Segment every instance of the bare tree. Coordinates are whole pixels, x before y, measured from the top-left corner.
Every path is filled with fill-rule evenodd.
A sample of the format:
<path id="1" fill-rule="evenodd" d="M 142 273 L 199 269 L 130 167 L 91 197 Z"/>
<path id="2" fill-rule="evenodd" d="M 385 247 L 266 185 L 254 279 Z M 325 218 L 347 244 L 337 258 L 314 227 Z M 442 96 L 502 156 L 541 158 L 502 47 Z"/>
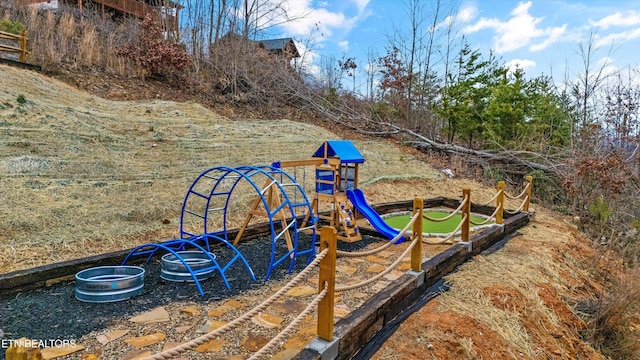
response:
<path id="1" fill-rule="evenodd" d="M 438 126 L 434 126 L 431 109 L 438 90 L 437 82 L 441 79 L 446 79 L 446 69 L 437 69 L 438 64 L 448 62 L 437 59 L 435 55 L 439 52 L 445 51 L 447 57 L 453 45 L 457 34 L 453 20 L 458 9 L 456 2 L 437 0 L 426 2 L 419 0 L 405 0 L 400 3 L 405 12 L 405 21 L 400 25 L 394 25 L 393 32 L 388 37 L 388 48 L 399 48 L 400 59 L 405 66 L 407 71 L 406 98 L 407 110 L 404 115 L 406 124 L 415 130 L 430 129 L 431 135 L 436 134 Z"/>
<path id="2" fill-rule="evenodd" d="M 576 102 L 576 105 L 579 110 L 579 122 L 578 126 L 583 127 L 594 121 L 590 118 L 590 114 L 595 114 L 594 103 L 595 97 L 608 77 L 612 75 L 605 72 L 609 64 L 608 59 L 611 54 L 612 48 L 610 48 L 606 55 L 605 60 L 599 64 L 596 57 L 600 49 L 595 45 L 596 36 L 596 32 L 591 32 L 589 38 L 584 42 L 578 43 L 578 53 L 581 58 L 583 67 L 581 72 L 575 80 L 568 80 L 567 82 L 571 88 L 571 92 Z"/>
<path id="3" fill-rule="evenodd" d="M 300 19 L 307 15 L 303 13 L 291 13 L 288 0 L 242 0 L 242 5 L 240 9 L 240 15 L 243 20 L 242 34 L 245 39 L 250 39 L 254 40 L 258 39 L 259 34 L 286 23 Z"/>
<path id="4" fill-rule="evenodd" d="M 375 63 L 378 57 L 372 48 L 369 48 L 367 55 L 367 60 L 368 62 L 365 69 L 367 82 L 367 89 L 366 97 L 371 103 L 374 99 L 374 83 L 375 75 L 377 71 Z"/>

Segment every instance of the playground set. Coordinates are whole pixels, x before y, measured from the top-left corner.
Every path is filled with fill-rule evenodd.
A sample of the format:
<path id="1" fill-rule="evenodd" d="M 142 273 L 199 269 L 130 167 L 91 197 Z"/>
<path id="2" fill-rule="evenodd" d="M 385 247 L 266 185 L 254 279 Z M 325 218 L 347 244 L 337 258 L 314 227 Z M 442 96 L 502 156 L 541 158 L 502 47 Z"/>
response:
<path id="1" fill-rule="evenodd" d="M 244 266 L 255 282 L 256 278 L 252 268 L 237 247 L 249 225 L 257 219 L 267 220 L 271 245 L 269 265 L 266 271 L 265 280 L 269 279 L 274 268 L 288 261 L 288 271 L 292 271 L 298 256 L 308 255 L 308 262 L 312 261 L 316 253 L 316 235 L 320 225 L 328 225 L 337 229 L 337 239 L 348 242 L 354 242 L 362 239 L 355 220 L 354 211 L 360 212 L 376 230 L 389 239 L 398 236 L 399 231 L 390 227 L 370 206 L 358 186 L 358 168 L 365 160 L 350 140 L 330 140 L 323 143 L 308 160 L 277 161 L 270 165 L 229 167 L 219 166 L 205 170 L 191 184 L 183 201 L 180 220 L 179 238 L 158 243 L 143 244 L 130 251 L 120 266 L 124 266 L 132 257 L 145 256 L 147 264 L 160 250 L 168 253 L 163 257 L 161 277 L 170 281 L 193 281 L 201 295 L 205 295 L 200 282 L 218 272 L 226 287 L 230 288 L 226 272 L 237 261 Z M 79 272 L 75 278 L 84 284 L 93 284 L 98 293 L 87 292 L 87 286 L 76 290 L 76 297 L 81 301 L 102 302 L 121 300 L 133 294 L 119 292 L 121 287 L 113 284 L 130 281 L 128 273 L 120 274 L 117 266 L 100 270 L 94 278 L 79 277 Z M 244 221 L 234 236 L 230 236 L 228 224 L 241 203 L 234 194 L 254 194 Z M 234 254 L 223 266 L 212 251 L 214 245 L 227 247 Z M 299 233 L 306 233 L 311 237 L 310 246 L 301 250 L 299 239 Z M 307 186 L 307 174 L 310 170 L 314 172 L 312 186 Z M 287 252 L 277 251 L 286 245 Z M 142 291 L 140 287 L 134 295 Z"/>

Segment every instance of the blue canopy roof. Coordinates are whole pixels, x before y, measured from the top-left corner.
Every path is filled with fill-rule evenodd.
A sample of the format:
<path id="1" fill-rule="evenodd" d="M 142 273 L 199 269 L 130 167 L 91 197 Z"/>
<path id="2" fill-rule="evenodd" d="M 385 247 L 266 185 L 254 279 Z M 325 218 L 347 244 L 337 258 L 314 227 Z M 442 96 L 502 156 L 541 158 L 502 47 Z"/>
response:
<path id="1" fill-rule="evenodd" d="M 327 157 L 336 157 L 340 159 L 341 163 L 363 163 L 365 160 L 358 150 L 356 148 L 351 141 L 345 140 L 328 140 L 314 153 L 312 157 L 325 157 L 325 143 L 327 147 Z"/>

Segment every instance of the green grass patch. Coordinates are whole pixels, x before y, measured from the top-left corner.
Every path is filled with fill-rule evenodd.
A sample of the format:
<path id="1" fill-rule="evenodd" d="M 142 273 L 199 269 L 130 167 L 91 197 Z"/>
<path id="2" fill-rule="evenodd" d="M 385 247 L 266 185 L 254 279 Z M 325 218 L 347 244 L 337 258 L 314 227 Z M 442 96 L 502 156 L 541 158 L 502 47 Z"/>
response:
<path id="1" fill-rule="evenodd" d="M 448 234 L 455 230 L 459 223 L 461 222 L 462 218 L 461 214 L 456 214 L 448 220 L 441 222 L 434 222 L 424 219 L 423 220 L 423 232 L 427 233 Z M 401 230 L 408 224 L 411 218 L 411 214 L 401 214 L 399 215 L 391 216 L 384 219 L 385 222 L 393 228 Z M 450 213 L 439 211 L 425 211 L 424 214 L 432 218 L 440 219 L 449 215 Z M 471 220 L 475 222 L 482 222 L 487 219 L 474 215 L 471 215 Z"/>

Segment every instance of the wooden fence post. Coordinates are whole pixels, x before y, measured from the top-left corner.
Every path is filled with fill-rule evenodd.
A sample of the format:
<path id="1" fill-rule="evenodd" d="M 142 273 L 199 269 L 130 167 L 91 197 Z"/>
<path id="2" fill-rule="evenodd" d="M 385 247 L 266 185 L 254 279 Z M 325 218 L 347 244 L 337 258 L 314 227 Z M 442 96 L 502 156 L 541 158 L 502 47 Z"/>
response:
<path id="1" fill-rule="evenodd" d="M 318 316 L 317 333 L 320 338 L 326 341 L 333 341 L 334 315 L 334 303 L 336 263 L 337 239 L 337 232 L 335 228 L 327 226 L 321 228 L 320 243 L 320 249 L 321 253 L 325 248 L 328 248 L 328 254 L 320 261 L 319 278 L 319 292 L 323 291 L 326 287 L 328 292 L 324 298 L 318 303 Z"/>
<path id="2" fill-rule="evenodd" d="M 21 51 L 19 57 L 19 61 L 21 62 L 25 62 L 26 60 L 27 46 L 27 34 L 26 30 L 21 31 L 20 45 Z"/>
<path id="3" fill-rule="evenodd" d="M 467 198 L 467 202 L 463 206 L 461 210 L 462 212 L 462 216 L 465 220 L 463 222 L 461 230 L 461 239 L 464 243 L 469 241 L 470 224 L 470 210 L 471 206 L 470 193 L 470 188 L 463 188 L 463 199 Z"/>
<path id="4" fill-rule="evenodd" d="M 533 184 L 533 180 L 532 176 L 528 175 L 530 176 L 526 176 L 526 183 L 527 181 L 525 196 L 525 200 L 523 208 L 523 212 L 524 211 L 528 212 L 529 210 L 530 201 L 531 197 Z"/>
<path id="5" fill-rule="evenodd" d="M 422 264 L 423 238 L 423 220 L 424 202 L 422 198 L 416 197 L 415 196 L 413 204 L 413 215 L 419 214 L 417 219 L 413 225 L 413 234 L 412 241 L 418 239 L 417 243 L 413 246 L 411 253 L 411 270 L 415 272 L 420 272 Z"/>
<path id="6" fill-rule="evenodd" d="M 497 187 L 498 194 L 496 200 L 496 214 L 495 216 L 496 224 L 503 224 L 504 200 L 505 182 L 503 181 L 499 181 Z"/>

